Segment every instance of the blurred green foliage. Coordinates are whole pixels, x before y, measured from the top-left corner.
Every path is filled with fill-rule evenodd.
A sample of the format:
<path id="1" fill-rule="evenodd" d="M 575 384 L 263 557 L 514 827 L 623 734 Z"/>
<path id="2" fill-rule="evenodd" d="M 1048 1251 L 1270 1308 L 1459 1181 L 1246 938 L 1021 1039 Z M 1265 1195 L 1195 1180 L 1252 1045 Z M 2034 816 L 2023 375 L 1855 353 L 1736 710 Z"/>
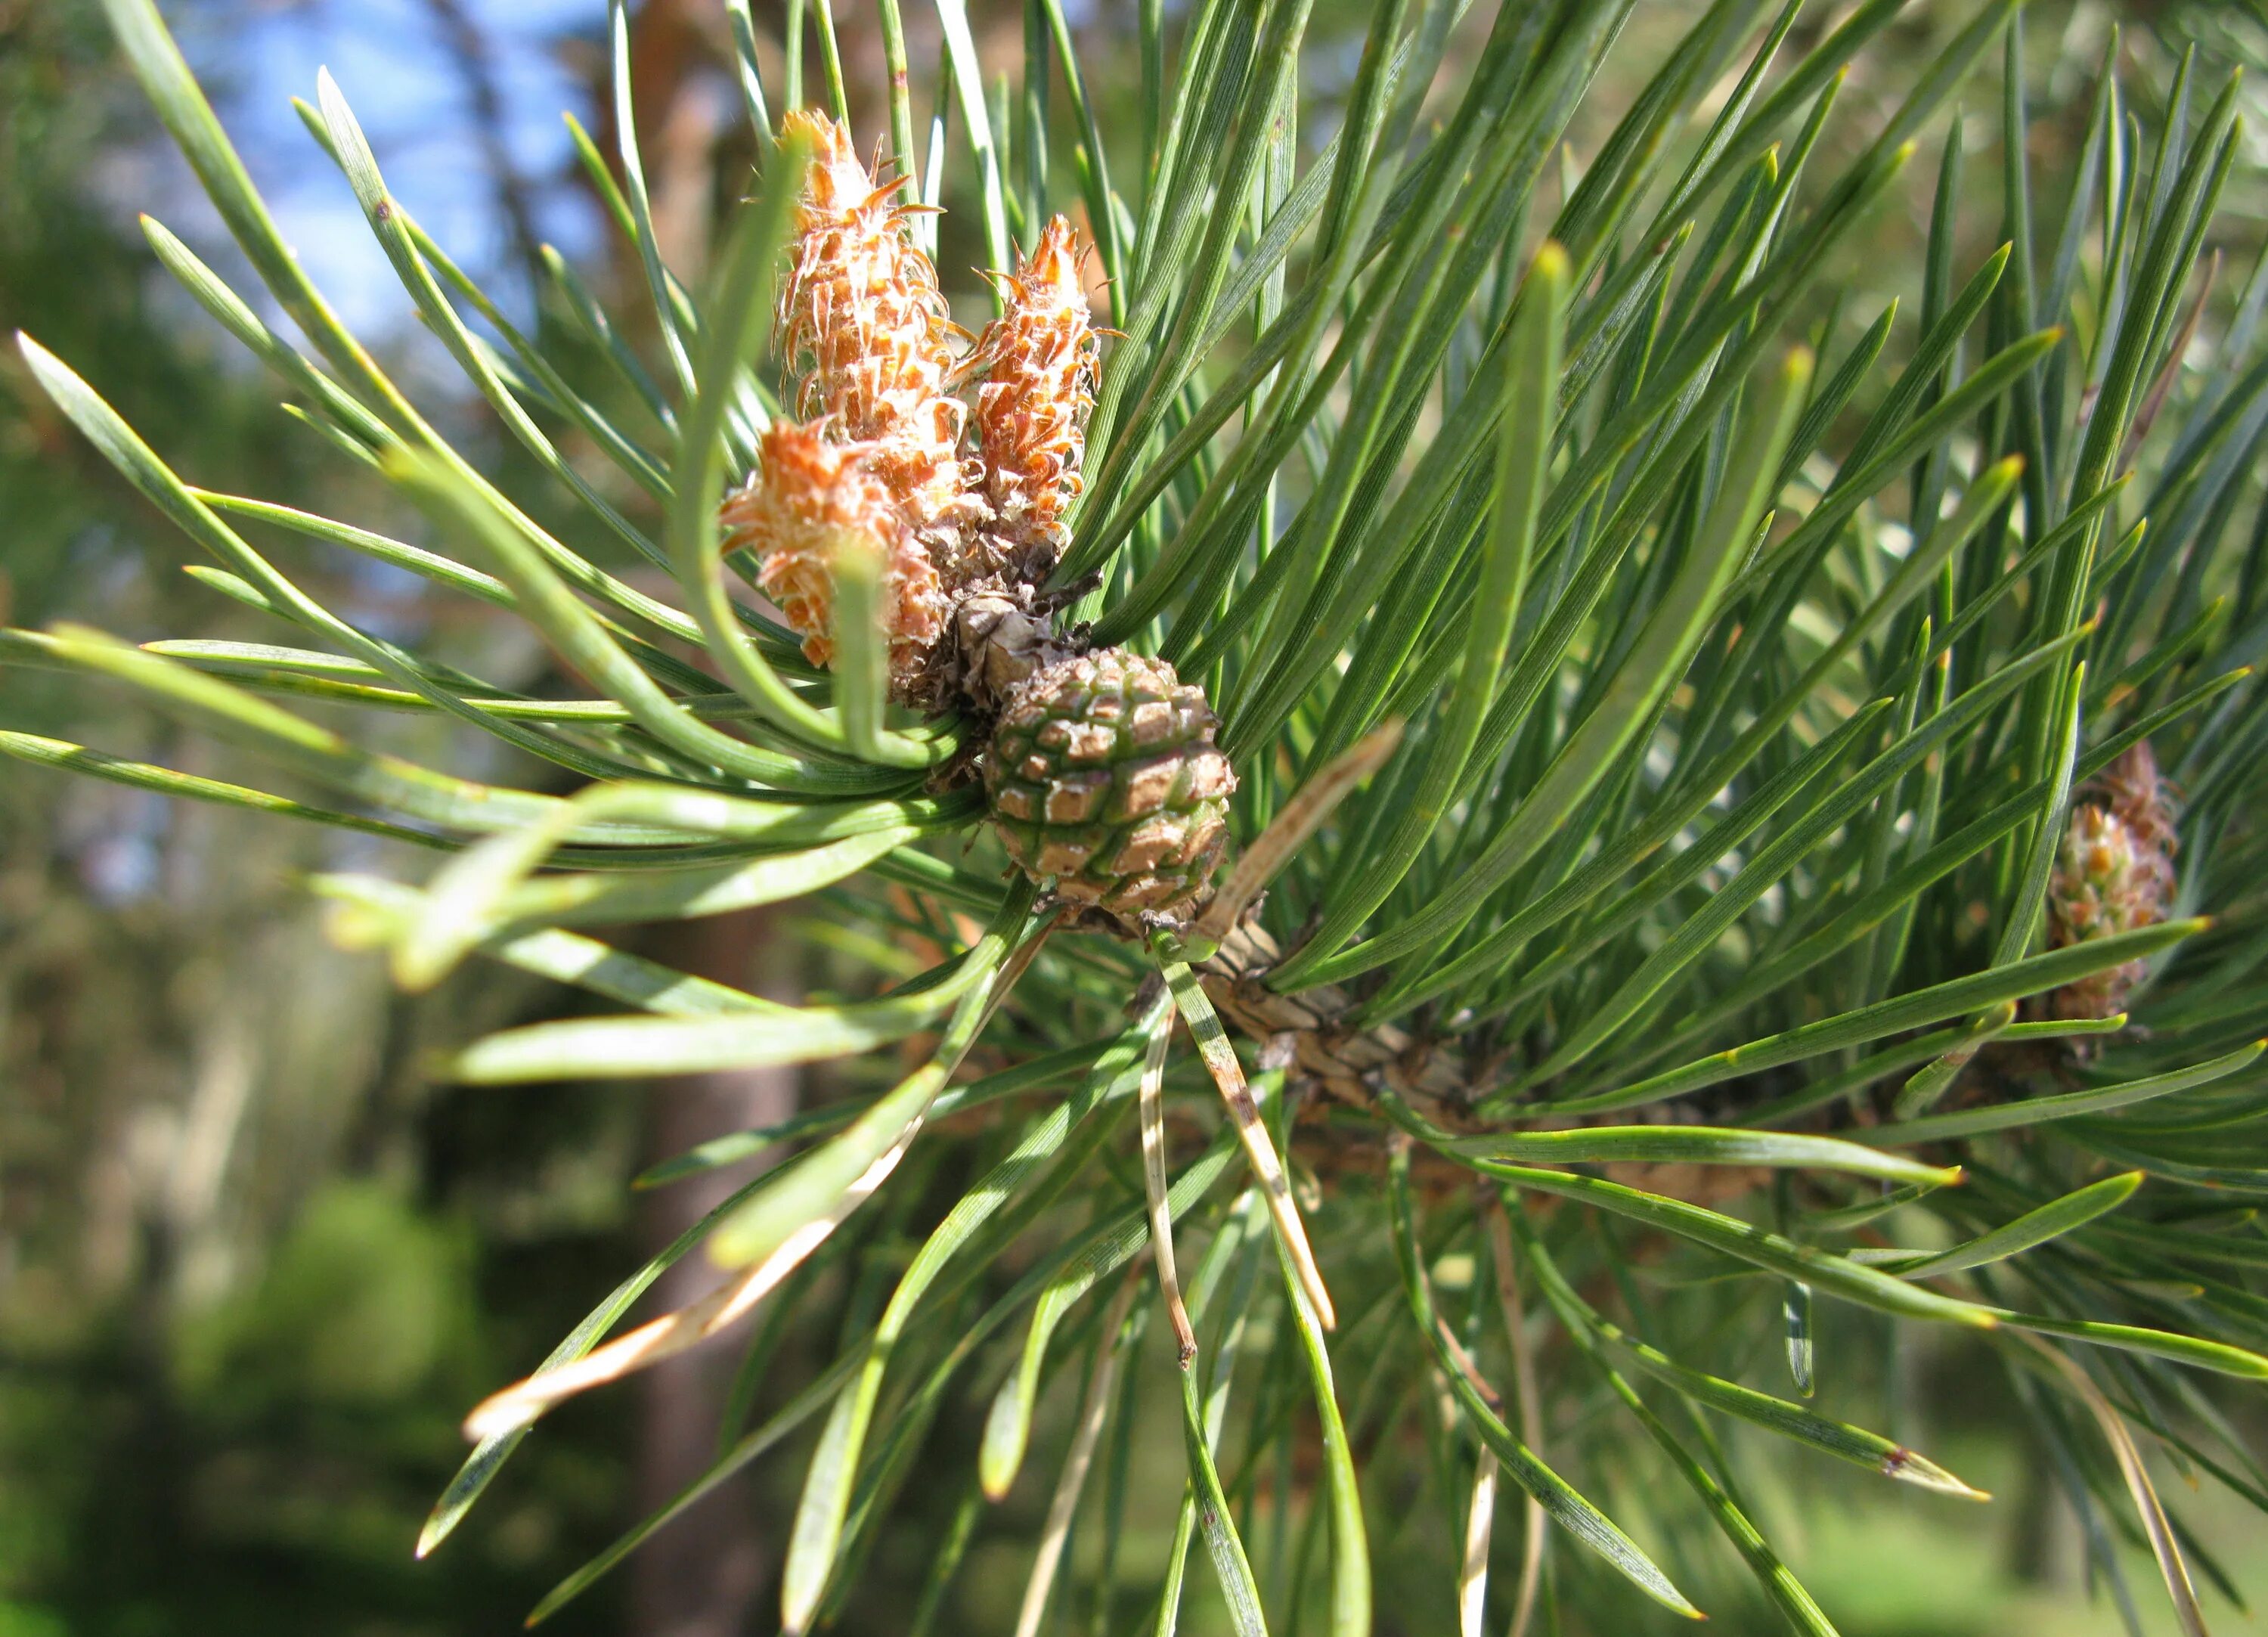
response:
<path id="1" fill-rule="evenodd" d="M 515 1110 L 506 1123 L 425 1103 L 411 1061 L 441 1014 L 394 1003 L 376 977 L 328 948 L 292 878 L 337 855 L 283 825 L 236 835 L 129 793 L 78 791 L 16 774 L 0 778 L 0 1634 L 497 1631 L 616 1523 L 624 1502 L 622 1432 L 595 1419 L 564 1431 L 498 1537 L 429 1566 L 410 1560 L 416 1521 L 457 1455 L 456 1417 L 483 1386 L 571 1320 L 584 1267 L 630 1254 L 622 1190 L 635 1112 L 595 1105 Z M 158 272 L 124 199 L 173 162 L 94 6 L 75 0 L 0 4 L 0 327 L 54 336 L 97 365 L 186 468 L 302 501 L 341 481 L 315 439 L 280 432 L 272 394 Z M 152 635 L 188 604 L 204 624 L 256 638 L 262 623 L 194 586 L 144 508 L 32 388 L 11 347 L 0 365 L 0 610 L 24 624 L 86 616 Z M 20 673 L 9 680 L 11 715 L 41 732 L 103 736 L 188 767 L 196 753 L 122 702 Z M 571 1195 L 599 1212 L 525 1209 L 530 1175 L 588 1162 L 600 1184 Z M 233 4 L 175 8 L 219 24 Z M 615 1611 L 598 1607 L 577 1628 L 608 1629 Z"/>

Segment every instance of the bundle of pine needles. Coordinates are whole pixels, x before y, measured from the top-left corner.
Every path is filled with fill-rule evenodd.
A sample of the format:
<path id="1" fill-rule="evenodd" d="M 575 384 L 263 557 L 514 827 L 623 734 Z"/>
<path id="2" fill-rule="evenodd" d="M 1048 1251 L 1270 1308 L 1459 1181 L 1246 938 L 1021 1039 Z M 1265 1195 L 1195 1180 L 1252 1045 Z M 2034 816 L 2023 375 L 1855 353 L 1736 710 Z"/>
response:
<path id="1" fill-rule="evenodd" d="M 347 828 L 446 856 L 426 878 L 328 877 L 338 930 L 423 987 L 475 955 L 577 984 L 621 1009 L 512 1029 L 468 1046 L 445 1073 L 489 1085 L 839 1061 L 839 1095 L 660 1167 L 652 1184 L 781 1154 L 468 1422 L 479 1444 L 425 1530 L 438 1545 L 549 1407 L 759 1317 L 715 1468 L 541 1605 L 555 1610 L 707 1489 L 814 1428 L 783 1580 L 787 1632 L 831 1619 L 909 1486 L 959 1494 L 909 1630 L 929 1630 L 985 1508 L 1038 1466 L 1047 1505 L 1018 1629 L 1173 1630 L 1197 1537 L 1234 1630 L 1623 1630 L 1738 1562 L 1794 1630 L 1835 1629 L 1763 1530 L 1756 1486 L 1822 1455 L 1962 1504 L 1977 1493 L 1905 1443 L 1810 1408 L 1815 1381 L 1887 1414 L 1871 1325 L 1951 1327 L 2001 1365 L 2130 1619 L 2115 1543 L 2147 1545 L 2185 1632 L 2204 1630 L 2191 1573 L 2228 1584 L 2153 1482 L 2168 1469 L 2268 1507 L 2268 1475 L 2223 1412 L 2226 1383 L 2268 1381 L 2263 1022 L 2268 1013 L 2268 699 L 2248 670 L 2268 645 L 2268 515 L 2253 477 L 2268 431 L 2267 277 L 2217 284 L 2239 108 L 2187 58 L 2147 122 L 2127 107 L 2116 42 L 2038 197 L 2015 0 L 1961 9 L 1904 93 L 1852 114 L 1837 95 L 1903 7 L 1864 0 L 1796 48 L 1799 1 L 1714 0 L 1613 118 L 1584 107 L 1630 0 L 1381 0 L 1321 146 L 1300 68 L 1311 0 L 1141 6 L 1138 130 L 1105 129 L 1059 0 L 1033 0 L 1020 102 L 988 94 L 961 0 L 938 0 L 946 61 L 920 127 L 897 0 L 880 0 L 889 128 L 854 131 L 828 6 L 792 4 L 787 78 L 767 82 L 747 0 L 730 8 L 759 164 L 704 291 L 685 289 L 660 256 L 635 141 L 623 6 L 612 12 L 620 150 L 584 159 L 646 275 L 648 311 L 611 322 L 559 260 L 533 336 L 485 295 L 392 194 L 337 85 L 302 111 L 413 300 L 549 491 L 504 494 L 342 327 L 279 234 L 149 0 L 104 0 L 124 50 L 295 340 L 153 223 L 164 267 L 290 387 L 293 417 L 399 487 L 425 543 L 191 484 L 36 341 L 22 350 L 59 409 L 218 566 L 202 583 L 274 616 L 297 646 L 8 631 L 0 657 L 119 682 L 297 780 L 313 801 L 7 733 L 9 755 L 168 793 Z M 562 698 L 498 688 L 325 608 L 247 534 L 387 562 L 532 628 L 579 687 Z M 876 974 L 856 998 L 792 1007 L 663 966 L 592 933 L 810 897 Z M 442 715 L 518 754 L 516 786 L 416 765 L 302 715 L 304 701 Z M 1878 246 L 1904 173 L 1934 165 L 1915 315 L 1846 313 L 1832 288 Z M 955 325 L 935 264 L 944 203 L 979 224 L 993 306 Z M 615 1335 L 642 1291 L 698 1244 L 718 1269 L 706 1298 Z M 1179 1428 L 1166 1551 L 1134 1546 L 1150 1432 Z M 1997 174 L 1976 175 L 1957 92 L 1998 57 Z M 829 1338 L 815 1375 L 780 1364 L 789 1332 Z M 799 69 L 806 29 L 828 68 L 814 100 Z M 1816 1345 L 1820 1298 L 1854 1312 Z"/>

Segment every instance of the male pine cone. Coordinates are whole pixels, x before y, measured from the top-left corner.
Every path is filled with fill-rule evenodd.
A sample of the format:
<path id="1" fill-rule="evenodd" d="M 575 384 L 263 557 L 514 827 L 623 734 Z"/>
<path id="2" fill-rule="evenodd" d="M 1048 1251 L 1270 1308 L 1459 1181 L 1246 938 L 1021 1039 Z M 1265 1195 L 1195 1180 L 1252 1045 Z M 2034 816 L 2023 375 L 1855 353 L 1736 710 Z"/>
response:
<path id="1" fill-rule="evenodd" d="M 1012 275 L 994 274 L 1006 294 L 1003 313 L 962 357 L 933 266 L 911 233 L 902 178 L 885 181 L 859 159 L 848 131 L 827 116 L 800 110 L 788 115 L 782 134 L 811 150 L 772 338 L 790 376 L 783 396 L 802 420 L 780 422 L 767 432 L 758 468 L 721 508 L 725 549 L 755 553 L 760 586 L 773 598 L 814 664 L 831 665 L 835 648 L 834 556 L 847 534 L 867 536 L 881 552 L 892 690 L 900 702 L 936 711 L 996 697 L 957 698 L 973 676 L 998 689 L 1000 667 L 970 648 L 972 627 L 955 612 L 980 595 L 1028 608 L 1060 551 L 1065 511 L 1078 493 L 1097 346 L 1079 272 L 1085 252 L 1069 222 L 1055 218 Z"/>
<path id="2" fill-rule="evenodd" d="M 2059 850 L 2049 895 L 2051 947 L 2060 948 L 2161 924 L 2171 914 L 2176 883 L 2173 859 L 2176 844 L 2172 800 L 2146 741 L 2125 752 L 2080 793 Z M 2105 1019 L 2124 1011 L 2131 992 L 2148 972 L 2147 962 L 2131 962 L 2064 986 L 2049 998 L 2051 1014 L 2063 1019 Z"/>

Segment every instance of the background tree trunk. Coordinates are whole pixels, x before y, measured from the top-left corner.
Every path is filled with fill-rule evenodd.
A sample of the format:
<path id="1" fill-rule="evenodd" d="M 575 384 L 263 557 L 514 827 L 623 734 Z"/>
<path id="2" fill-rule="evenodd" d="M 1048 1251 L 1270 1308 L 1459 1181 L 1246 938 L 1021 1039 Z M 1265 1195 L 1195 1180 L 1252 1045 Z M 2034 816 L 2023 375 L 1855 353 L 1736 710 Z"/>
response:
<path id="1" fill-rule="evenodd" d="M 631 1560 L 630 1629 L 641 1637 L 727 1637 L 743 1630 L 777 1564 L 777 1545 L 765 1537 L 745 1485 L 726 1485 L 659 1535 Z M 641 1516 L 663 1505 L 704 1471 L 717 1452 L 718 1428 L 740 1353 L 729 1338 L 669 1360 L 639 1377 L 635 1508 Z M 725 1132 L 777 1122 L 793 1111 L 799 1093 L 796 1070 L 782 1067 L 683 1076 L 656 1084 L 648 1109 L 648 1160 L 666 1158 Z M 675 963 L 762 993 L 794 986 L 769 916 L 760 912 L 681 924 L 667 954 Z M 648 1250 L 659 1250 L 719 1203 L 749 1174 L 738 1167 L 652 1191 L 644 1198 L 639 1234 Z M 666 1272 L 655 1288 L 656 1310 L 677 1308 L 700 1297 L 719 1275 L 698 1250 Z"/>

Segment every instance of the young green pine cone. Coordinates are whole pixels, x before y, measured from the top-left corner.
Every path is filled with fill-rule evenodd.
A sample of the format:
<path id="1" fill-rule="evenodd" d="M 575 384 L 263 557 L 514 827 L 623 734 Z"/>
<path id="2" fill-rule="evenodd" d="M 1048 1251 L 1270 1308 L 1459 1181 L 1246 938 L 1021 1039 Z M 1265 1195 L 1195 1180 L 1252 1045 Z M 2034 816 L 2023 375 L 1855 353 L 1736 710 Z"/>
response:
<path id="1" fill-rule="evenodd" d="M 1079 272 L 1085 252 L 1069 222 L 1058 215 L 1047 225 L 1036 246 L 1007 283 L 1007 309 L 983 331 L 967 367 L 985 373 L 976 396 L 976 432 L 982 460 L 981 493 L 990 515 L 985 527 L 968 532 L 963 579 L 995 574 L 1012 583 L 1035 584 L 1045 579 L 1061 554 L 1064 512 L 1080 490 L 1086 424 L 1095 380 L 1097 343 Z"/>
<path id="2" fill-rule="evenodd" d="M 2170 803 L 2148 746 L 2139 743 L 2091 782 L 2073 813 L 2051 881 L 2050 896 L 2051 946 L 2059 948 L 2161 923 L 2169 915 L 2176 883 L 2171 858 L 2176 844 Z M 2050 999 L 2053 1015 L 2066 1019 L 2102 1019 L 2124 1012 L 2129 994 L 2146 971 L 2146 963 L 2135 961 L 2058 989 Z"/>
<path id="3" fill-rule="evenodd" d="M 1226 759 L 1213 743 L 1215 719 L 1201 689 L 1180 682 L 1170 665 L 1115 647 L 1058 660 L 1035 673 L 1013 692 L 998 720 L 985 758 L 984 778 L 992 815 L 1009 854 L 1025 872 L 1073 903 L 1095 906 L 1130 921 L 1145 913 L 1171 916 L 1191 910 L 1208 890 L 1226 838 L 1226 801 L 1236 783 Z"/>
<path id="4" fill-rule="evenodd" d="M 834 655 L 835 584 L 833 557 L 846 535 L 863 535 L 876 542 L 883 552 L 882 611 L 889 638 L 889 667 L 894 692 L 905 697 L 917 687 L 950 612 L 936 569 L 888 487 L 871 468 L 873 445 L 829 442 L 810 425 L 781 421 L 762 433 L 758 473 L 719 508 L 726 551 L 750 546 L 759 557 L 759 584 L 803 641 L 804 654 L 815 665 L 828 665 Z"/>

